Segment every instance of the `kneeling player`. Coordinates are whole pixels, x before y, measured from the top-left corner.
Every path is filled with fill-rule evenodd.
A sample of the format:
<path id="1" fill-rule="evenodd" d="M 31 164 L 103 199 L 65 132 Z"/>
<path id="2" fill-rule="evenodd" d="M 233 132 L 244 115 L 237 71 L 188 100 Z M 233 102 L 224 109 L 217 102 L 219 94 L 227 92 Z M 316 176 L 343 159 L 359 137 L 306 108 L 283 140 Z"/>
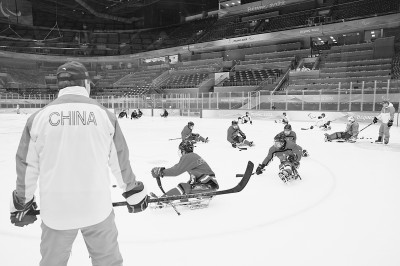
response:
<path id="1" fill-rule="evenodd" d="M 275 120 L 275 123 L 282 123 L 286 125 L 287 124 L 289 124 L 289 119 L 286 113 L 287 112 L 283 112 L 279 119 Z"/>
<path id="2" fill-rule="evenodd" d="M 274 137 L 274 144 L 269 150 L 267 157 L 263 161 L 256 169 L 256 174 L 258 175 L 262 174 L 264 167 L 268 165 L 272 160 L 274 156 L 280 159 L 279 171 L 278 175 L 285 183 L 289 181 L 297 179 L 301 179 L 298 173 L 297 169 L 299 168 L 300 162 L 302 155 L 302 148 L 298 145 L 290 141 L 286 141 L 285 137 L 279 136 Z"/>
<path id="3" fill-rule="evenodd" d="M 345 141 L 354 142 L 356 141 L 359 131 L 359 126 L 358 122 L 356 122 L 353 116 L 349 116 L 348 119 L 348 123 L 346 124 L 346 128 L 344 132 L 336 132 L 330 135 L 326 133 L 324 134 L 325 136 L 325 141 L 330 141 L 336 139 L 344 139 Z"/>
<path id="4" fill-rule="evenodd" d="M 193 127 L 194 127 L 194 123 L 190 121 L 183 129 L 181 132 L 181 135 L 182 141 L 186 141 L 186 140 L 190 141 L 195 142 L 201 141 L 207 143 L 208 141 L 208 137 L 205 138 L 196 133 L 192 133 Z"/>
<path id="5" fill-rule="evenodd" d="M 238 122 L 234 120 L 233 122 L 232 120 L 232 125 L 228 128 L 227 133 L 227 140 L 231 143 L 232 147 L 236 148 L 237 147 L 241 145 L 253 146 L 253 141 L 250 141 L 246 140 L 246 136 L 241 130 L 238 125 Z"/>
<path id="6" fill-rule="evenodd" d="M 155 178 L 169 176 L 177 176 L 185 172 L 189 173 L 190 177 L 189 181 L 185 183 L 180 183 L 177 187 L 170 190 L 164 195 L 171 196 L 177 195 L 201 193 L 214 191 L 220 189 L 214 173 L 206 161 L 197 154 L 193 152 L 193 145 L 191 141 L 182 141 L 179 146 L 179 151 L 181 158 L 177 164 L 170 168 L 160 167 L 156 167 L 151 170 L 152 176 Z"/>

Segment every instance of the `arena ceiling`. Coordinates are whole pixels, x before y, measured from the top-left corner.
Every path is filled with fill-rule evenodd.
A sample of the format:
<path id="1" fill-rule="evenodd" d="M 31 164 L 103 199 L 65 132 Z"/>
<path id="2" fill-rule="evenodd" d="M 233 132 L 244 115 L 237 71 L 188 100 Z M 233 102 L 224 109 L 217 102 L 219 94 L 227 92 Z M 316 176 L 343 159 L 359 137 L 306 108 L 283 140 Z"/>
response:
<path id="1" fill-rule="evenodd" d="M 106 17 L 121 18 L 120 22 L 127 19 L 134 21 L 142 19 L 148 9 L 153 8 L 165 11 L 174 10 L 186 16 L 200 13 L 203 11 L 209 11 L 218 7 L 218 0 L 30 0 L 35 10 L 43 11 L 49 13 L 55 13 L 57 11 L 60 16 L 67 16 L 78 20 L 82 19 L 82 15 L 89 14 L 99 18 Z"/>

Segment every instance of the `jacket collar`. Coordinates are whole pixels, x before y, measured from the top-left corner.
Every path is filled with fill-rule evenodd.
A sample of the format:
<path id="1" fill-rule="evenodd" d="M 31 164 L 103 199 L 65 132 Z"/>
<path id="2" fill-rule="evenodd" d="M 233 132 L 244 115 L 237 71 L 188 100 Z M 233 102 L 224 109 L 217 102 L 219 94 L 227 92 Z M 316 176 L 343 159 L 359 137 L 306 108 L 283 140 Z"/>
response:
<path id="1" fill-rule="evenodd" d="M 72 87 L 67 87 L 63 89 L 60 90 L 58 96 L 59 97 L 70 94 L 77 95 L 86 96 L 84 97 L 89 97 L 89 95 L 86 89 L 86 88 L 79 86 L 70 86 Z"/>

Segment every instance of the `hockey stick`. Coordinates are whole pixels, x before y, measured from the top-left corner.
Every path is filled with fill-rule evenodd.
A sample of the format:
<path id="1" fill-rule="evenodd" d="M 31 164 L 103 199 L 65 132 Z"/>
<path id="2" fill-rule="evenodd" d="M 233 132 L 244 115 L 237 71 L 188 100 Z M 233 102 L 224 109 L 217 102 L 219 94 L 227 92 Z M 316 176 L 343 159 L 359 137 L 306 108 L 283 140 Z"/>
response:
<path id="1" fill-rule="evenodd" d="M 166 194 L 166 193 L 163 188 L 162 186 L 160 177 L 158 175 L 157 179 L 156 177 L 157 183 L 160 189 L 165 196 Z M 172 208 L 173 206 L 173 208 L 178 215 L 182 215 L 181 214 L 176 208 L 173 203 L 169 202 L 168 203 Z"/>
<path id="2" fill-rule="evenodd" d="M 168 196 L 156 198 L 152 198 L 148 199 L 147 203 L 168 202 L 175 200 L 187 199 L 192 198 L 203 197 L 207 197 L 228 194 L 237 193 L 243 190 L 247 184 L 252 174 L 254 168 L 254 164 L 250 161 L 248 161 L 247 167 L 242 179 L 240 181 L 235 187 L 229 189 L 216 191 L 207 192 L 191 194 L 178 195 L 174 196 Z M 125 201 L 120 202 L 116 202 L 112 203 L 113 207 L 125 206 L 129 204 Z M 32 215 L 40 215 L 40 210 L 35 210 Z"/>
<path id="3" fill-rule="evenodd" d="M 357 133 L 359 133 L 365 129 L 375 123 L 373 123 L 373 122 L 369 124 L 363 128 Z"/>
<path id="4" fill-rule="evenodd" d="M 171 138 L 173 139 L 169 139 L 169 141 L 173 140 L 177 140 L 182 138 Z"/>

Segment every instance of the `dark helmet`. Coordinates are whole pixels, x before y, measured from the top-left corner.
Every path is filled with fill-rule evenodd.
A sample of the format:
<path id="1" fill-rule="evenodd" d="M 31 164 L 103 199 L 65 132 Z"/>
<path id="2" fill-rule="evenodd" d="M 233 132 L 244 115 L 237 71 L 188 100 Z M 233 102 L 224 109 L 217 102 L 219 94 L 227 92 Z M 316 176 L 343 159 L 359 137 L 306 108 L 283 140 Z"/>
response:
<path id="1" fill-rule="evenodd" d="M 282 134 L 277 134 L 274 138 L 274 142 L 279 142 L 283 145 L 285 145 L 286 141 L 286 139 L 284 135 Z"/>
<path id="2" fill-rule="evenodd" d="M 194 126 L 194 124 L 191 120 L 189 123 L 188 121 L 188 126 Z"/>
<path id="3" fill-rule="evenodd" d="M 184 151 L 187 153 L 189 153 L 193 152 L 193 147 L 194 149 L 193 143 L 191 141 L 185 140 L 186 141 L 182 141 L 179 145 L 179 150 Z"/>
<path id="4" fill-rule="evenodd" d="M 322 113 L 321 116 L 324 117 L 325 117 L 325 113 Z"/>
<path id="5" fill-rule="evenodd" d="M 286 124 L 284 127 L 284 130 L 292 130 L 292 128 L 290 124 Z"/>
<path id="6" fill-rule="evenodd" d="M 282 112 L 284 113 L 282 114 L 286 116 L 286 112 Z"/>
<path id="7" fill-rule="evenodd" d="M 238 121 L 233 120 L 232 123 L 232 125 L 238 125 Z"/>

